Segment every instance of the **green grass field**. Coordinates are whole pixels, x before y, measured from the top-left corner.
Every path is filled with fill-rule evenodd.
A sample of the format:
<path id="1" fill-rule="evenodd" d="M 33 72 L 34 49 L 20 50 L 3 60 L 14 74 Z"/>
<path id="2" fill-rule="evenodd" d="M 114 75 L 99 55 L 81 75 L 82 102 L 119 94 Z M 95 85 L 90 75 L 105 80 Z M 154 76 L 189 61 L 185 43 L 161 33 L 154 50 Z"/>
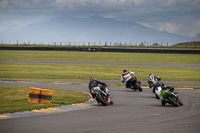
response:
<path id="1" fill-rule="evenodd" d="M 22 63 L 2 62 L 4 63 L 0 63 L 0 78 L 34 78 L 67 79 L 89 79 L 91 75 L 92 76 L 94 75 L 97 79 L 119 80 L 123 69 L 126 68 L 131 71 L 135 71 L 135 76 L 142 80 L 148 80 L 148 75 L 149 73 L 153 73 L 154 75 L 158 75 L 165 81 L 200 81 L 200 68 L 196 67 L 193 68 L 189 67 L 156 67 L 156 69 L 152 66 L 132 66 L 110 65 L 98 65 L 76 64 L 68 64 L 34 63 Z"/>
<path id="2" fill-rule="evenodd" d="M 75 91 L 66 90 L 47 88 L 43 88 L 41 89 L 46 89 L 53 90 L 52 103 L 53 104 L 37 103 L 38 104 L 28 102 L 29 94 L 29 87 L 21 86 L 16 86 L 0 85 L 0 114 L 10 112 L 10 113 L 14 112 L 18 112 L 22 111 L 38 109 L 65 105 L 69 104 L 78 103 L 84 102 L 91 98 L 90 97 L 90 96 L 84 93 Z"/>
<path id="3" fill-rule="evenodd" d="M 171 54 L 151 53 L 130 53 L 110 52 L 81 52 L 61 51 L 26 51 L 20 50 L 22 51 L 10 50 L 0 50 L 0 59 L 12 59 L 33 60 L 52 60 L 73 61 L 102 61 L 123 62 L 145 62 L 166 63 L 193 63 L 200 64 L 200 54 Z"/>

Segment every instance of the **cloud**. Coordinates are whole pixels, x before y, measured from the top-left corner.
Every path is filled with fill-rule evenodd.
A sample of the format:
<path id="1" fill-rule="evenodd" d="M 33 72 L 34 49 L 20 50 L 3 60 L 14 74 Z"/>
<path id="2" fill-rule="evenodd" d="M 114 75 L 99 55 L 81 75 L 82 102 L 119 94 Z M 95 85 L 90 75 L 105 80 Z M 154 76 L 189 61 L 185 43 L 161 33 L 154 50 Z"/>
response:
<path id="1" fill-rule="evenodd" d="M 8 5 L 8 1 L 6 0 L 0 0 L 0 8 L 4 8 Z"/>
<path id="2" fill-rule="evenodd" d="M 112 0 L 0 0 L 0 4 L 2 8 L 45 8 L 64 9 L 68 9 L 66 10 L 78 8 L 85 9 L 89 8 L 94 9 L 93 7 L 97 7 L 108 10 L 109 8 L 113 9 L 114 8 L 126 10 L 140 9 L 141 8 L 146 9 L 147 12 L 151 12 L 153 9 L 156 10 L 167 10 L 165 9 L 171 10 L 169 9 L 177 10 L 181 8 L 185 10 L 194 8 L 198 9 L 200 5 L 200 0 L 164 0 L 166 1 L 160 0 Z"/>
<path id="3" fill-rule="evenodd" d="M 102 16 L 116 19 L 121 20 L 135 21 L 142 24 L 152 28 L 156 29 L 188 36 L 194 36 L 194 34 L 198 34 L 197 31 L 200 30 L 199 22 L 200 14 L 200 0 L 0 0 L 0 19 L 3 16 L 8 16 L 13 19 L 13 22 L 17 20 L 12 16 L 18 16 L 24 23 L 32 17 L 32 15 L 35 17 L 33 22 L 44 20 L 47 18 L 51 18 L 54 16 L 66 15 L 70 15 L 80 17 L 86 17 L 94 15 L 98 15 Z M 1 19 L 6 27 L 6 19 Z M 193 22 L 194 25 L 190 26 L 191 21 L 195 21 L 196 23 Z M 0 26 L 0 29 L 5 29 L 5 27 Z M 185 31 L 181 30 L 185 28 Z M 41 18 L 43 15 L 44 19 Z"/>
<path id="4" fill-rule="evenodd" d="M 159 27 L 155 27 L 160 31 L 166 31 L 170 33 L 175 33 L 181 29 L 182 27 L 182 25 L 181 24 L 173 23 L 158 23 L 157 26 Z"/>

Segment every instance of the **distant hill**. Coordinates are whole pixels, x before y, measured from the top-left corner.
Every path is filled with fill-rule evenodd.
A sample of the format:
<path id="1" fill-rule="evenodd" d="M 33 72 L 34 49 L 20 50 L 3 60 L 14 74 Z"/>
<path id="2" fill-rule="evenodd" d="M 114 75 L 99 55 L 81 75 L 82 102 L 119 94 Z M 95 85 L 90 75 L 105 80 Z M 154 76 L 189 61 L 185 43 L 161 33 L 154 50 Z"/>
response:
<path id="1" fill-rule="evenodd" d="M 199 41 L 200 41 L 200 32 L 194 39 L 194 40 Z"/>
<path id="2" fill-rule="evenodd" d="M 186 47 L 191 48 L 200 48 L 200 41 L 192 41 L 190 42 L 185 42 L 179 43 L 173 46 L 174 47 L 181 47 L 188 48 Z"/>
<path id="3" fill-rule="evenodd" d="M 138 43 L 146 41 L 157 42 L 179 41 L 180 42 L 187 41 L 191 41 L 193 39 L 182 36 L 176 34 L 172 34 L 167 32 L 158 31 L 154 29 L 150 28 L 144 26 L 131 21 L 121 21 L 103 17 L 99 16 L 94 16 L 87 18 L 76 18 L 68 16 L 62 16 L 47 21 L 42 23 L 37 23 L 29 25 L 17 31 L 13 31 L 0 33 L 0 40 L 9 40 L 14 41 L 18 40 L 22 41 L 41 42 L 98 42 L 127 42 L 138 42 Z"/>

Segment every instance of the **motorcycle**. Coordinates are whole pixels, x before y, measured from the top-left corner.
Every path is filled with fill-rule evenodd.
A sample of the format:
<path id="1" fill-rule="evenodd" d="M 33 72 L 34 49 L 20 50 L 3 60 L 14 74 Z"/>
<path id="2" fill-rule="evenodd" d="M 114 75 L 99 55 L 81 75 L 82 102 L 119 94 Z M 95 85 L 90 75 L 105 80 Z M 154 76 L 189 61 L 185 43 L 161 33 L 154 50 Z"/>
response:
<path id="1" fill-rule="evenodd" d="M 109 104 L 114 104 L 112 100 L 111 101 L 111 96 L 109 91 L 107 87 L 103 86 L 104 89 L 102 90 L 100 86 L 96 86 L 98 87 L 94 87 L 91 89 L 91 93 L 96 95 L 95 98 L 97 102 L 103 104 L 101 105 L 105 106 Z"/>
<path id="2" fill-rule="evenodd" d="M 176 107 L 180 106 L 178 105 L 183 105 L 183 104 L 177 92 L 173 90 L 175 89 L 172 87 L 167 86 L 163 87 L 160 86 L 156 88 L 155 91 L 155 92 L 161 100 L 162 107 L 163 106 L 165 106 L 167 102 L 168 103 L 174 105 Z"/>
<path id="3" fill-rule="evenodd" d="M 136 91 L 139 90 L 141 93 L 143 90 L 141 86 L 141 81 L 136 78 L 137 77 L 132 77 L 130 83 L 128 87 L 129 88 Z"/>

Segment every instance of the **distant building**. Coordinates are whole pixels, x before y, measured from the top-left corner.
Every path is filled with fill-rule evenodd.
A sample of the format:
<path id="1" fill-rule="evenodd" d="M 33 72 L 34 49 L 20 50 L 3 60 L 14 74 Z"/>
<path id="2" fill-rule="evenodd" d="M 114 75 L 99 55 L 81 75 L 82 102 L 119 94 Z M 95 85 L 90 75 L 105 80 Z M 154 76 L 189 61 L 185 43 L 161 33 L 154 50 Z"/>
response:
<path id="1" fill-rule="evenodd" d="M 139 43 L 139 46 L 145 46 L 143 42 L 142 41 L 140 45 Z"/>
<path id="2" fill-rule="evenodd" d="M 156 47 L 161 46 L 161 45 L 156 42 L 156 44 L 155 42 L 152 46 Z"/>

